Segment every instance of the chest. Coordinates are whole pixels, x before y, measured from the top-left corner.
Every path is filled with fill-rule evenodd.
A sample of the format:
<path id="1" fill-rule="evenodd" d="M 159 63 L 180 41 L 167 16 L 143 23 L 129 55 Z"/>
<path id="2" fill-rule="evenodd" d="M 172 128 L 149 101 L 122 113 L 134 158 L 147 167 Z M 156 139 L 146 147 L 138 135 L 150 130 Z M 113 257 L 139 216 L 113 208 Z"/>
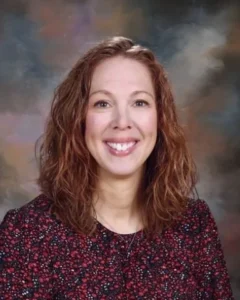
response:
<path id="1" fill-rule="evenodd" d="M 123 243 L 117 245 L 109 243 L 104 245 L 93 244 L 85 249 L 70 249 L 63 255 L 53 257 L 51 265 L 51 273 L 54 281 L 55 293 L 55 299 L 63 300 L 68 299 L 149 299 L 193 299 L 198 299 L 198 284 L 195 277 L 194 270 L 194 253 L 186 247 L 180 247 L 175 244 L 163 242 L 162 240 L 154 243 L 146 243 L 134 245 L 130 256 L 126 256 L 126 247 Z"/>

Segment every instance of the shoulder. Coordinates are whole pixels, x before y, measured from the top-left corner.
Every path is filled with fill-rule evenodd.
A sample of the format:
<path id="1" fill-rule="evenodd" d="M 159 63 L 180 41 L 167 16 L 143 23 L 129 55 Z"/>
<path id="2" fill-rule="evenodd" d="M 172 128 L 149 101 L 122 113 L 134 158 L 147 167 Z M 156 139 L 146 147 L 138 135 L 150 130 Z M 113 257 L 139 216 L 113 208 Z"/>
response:
<path id="1" fill-rule="evenodd" d="M 210 209 L 209 205 L 205 200 L 201 199 L 199 199 L 195 200 L 190 198 L 188 201 L 185 213 L 183 216 L 186 220 L 186 217 L 190 217 L 191 215 L 191 219 L 200 220 L 207 217 L 212 216 L 212 213 Z"/>
<path id="2" fill-rule="evenodd" d="M 203 199 L 197 198 L 199 199 L 195 199 L 189 198 L 187 203 L 186 212 L 189 213 L 193 213 L 198 214 L 204 211 L 205 211 L 209 210 L 209 206 L 207 202 Z"/>
<path id="3" fill-rule="evenodd" d="M 51 214 L 50 214 L 49 209 L 51 205 L 51 200 L 44 195 L 41 194 L 20 208 L 13 209 L 7 212 L 0 226 L 0 257 L 2 255 L 10 261 L 17 259 L 22 261 L 24 265 L 25 263 L 36 262 L 36 254 L 38 258 L 37 261 L 38 266 L 41 263 L 45 264 L 52 259 L 52 258 L 57 252 L 59 256 L 65 257 L 69 250 L 68 248 L 72 246 L 67 242 L 77 240 L 77 235 L 73 231 L 66 227 Z M 46 260 L 46 253 L 49 254 Z M 78 242 L 82 244 L 82 239 Z"/>
<path id="4" fill-rule="evenodd" d="M 34 221 L 36 224 L 36 220 L 40 218 L 46 217 L 48 214 L 49 208 L 51 204 L 51 201 L 45 195 L 41 194 L 40 194 L 32 200 L 24 205 L 18 208 L 12 209 L 6 212 L 6 213 L 1 223 L 1 226 L 7 223 L 13 223 L 21 225 L 22 222 L 30 223 L 30 224 Z"/>
<path id="5" fill-rule="evenodd" d="M 3 238 L 19 238 L 24 235 L 28 235 L 31 236 L 39 234 L 46 231 L 46 229 L 52 228 L 56 226 L 56 222 L 51 216 L 49 212 L 51 201 L 45 195 L 41 194 L 29 202 L 19 208 L 9 210 L 5 215 L 1 223 L 0 228 L 0 233 Z"/>
<path id="6" fill-rule="evenodd" d="M 175 224 L 175 228 L 176 228 L 185 234 L 197 235 L 203 232 L 208 228 L 212 227 L 211 228 L 216 230 L 216 223 L 212 212 L 208 204 L 205 200 L 201 199 L 197 199 L 197 200 L 189 198 L 188 201 L 186 208 L 184 212 L 177 220 Z"/>
<path id="7" fill-rule="evenodd" d="M 191 253 L 191 255 L 204 248 L 204 242 L 207 241 L 211 247 L 219 242 L 218 230 L 212 213 L 206 201 L 201 199 L 193 200 L 195 199 L 189 199 L 185 210 L 182 215 L 178 217 L 170 227 L 165 230 L 164 234 L 165 242 L 178 251 L 183 251 L 183 255 L 188 255 L 185 253 Z"/>

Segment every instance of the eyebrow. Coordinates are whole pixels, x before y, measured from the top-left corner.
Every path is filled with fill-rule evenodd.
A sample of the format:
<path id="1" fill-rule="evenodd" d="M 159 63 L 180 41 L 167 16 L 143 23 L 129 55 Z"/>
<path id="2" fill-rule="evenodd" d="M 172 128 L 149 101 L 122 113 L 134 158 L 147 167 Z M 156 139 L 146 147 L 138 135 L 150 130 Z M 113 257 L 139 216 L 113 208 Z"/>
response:
<path id="1" fill-rule="evenodd" d="M 93 92 L 88 96 L 91 97 L 93 95 L 98 93 L 102 93 L 108 96 L 112 96 L 114 95 L 110 92 L 104 89 L 100 89 L 102 90 L 98 90 Z M 154 99 L 154 96 L 150 93 L 146 91 L 142 90 L 138 90 L 133 92 L 132 91 L 131 96 L 134 96 L 141 93 L 144 93 L 148 95 L 152 98 Z"/>

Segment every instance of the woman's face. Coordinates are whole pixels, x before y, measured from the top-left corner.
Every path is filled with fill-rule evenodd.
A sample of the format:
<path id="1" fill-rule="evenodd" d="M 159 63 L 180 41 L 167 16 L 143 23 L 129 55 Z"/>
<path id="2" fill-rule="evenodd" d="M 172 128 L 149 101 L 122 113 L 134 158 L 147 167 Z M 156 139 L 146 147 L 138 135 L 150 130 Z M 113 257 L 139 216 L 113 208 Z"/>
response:
<path id="1" fill-rule="evenodd" d="M 114 177 L 126 177 L 134 175 L 141 171 L 144 164 L 151 153 L 155 145 L 157 136 L 157 117 L 156 102 L 154 88 L 149 71 L 145 65 L 133 59 L 125 58 L 120 56 L 105 60 L 96 67 L 93 74 L 90 91 L 88 109 L 86 119 L 86 125 L 85 138 L 88 149 L 98 164 L 100 174 L 107 173 Z"/>

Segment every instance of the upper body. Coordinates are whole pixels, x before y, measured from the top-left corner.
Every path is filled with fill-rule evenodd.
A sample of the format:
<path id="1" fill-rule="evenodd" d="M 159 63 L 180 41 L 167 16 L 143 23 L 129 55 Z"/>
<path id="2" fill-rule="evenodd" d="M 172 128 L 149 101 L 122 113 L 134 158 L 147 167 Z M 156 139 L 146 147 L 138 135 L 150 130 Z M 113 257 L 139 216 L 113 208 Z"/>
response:
<path id="1" fill-rule="evenodd" d="M 129 257 L 127 257 L 127 248 L 134 234 L 121 235 L 124 239 L 98 222 L 96 234 L 91 237 L 81 235 L 64 225 L 49 212 L 51 201 L 45 196 L 41 194 L 32 201 L 21 208 L 9 211 L 1 224 L 0 239 L 1 244 L 0 251 L 1 264 L 0 269 L 0 299 L 72 299 L 168 299 L 205 300 L 209 299 L 228 300 L 233 299 L 229 278 L 215 221 L 205 201 L 201 200 L 189 200 L 186 212 L 175 224 L 158 235 L 154 236 L 152 240 L 147 240 L 142 230 L 138 231 L 132 243 Z"/>
<path id="2" fill-rule="evenodd" d="M 113 37 L 93 47 L 79 60 L 56 90 L 40 148 L 39 175 L 37 182 L 43 195 L 18 210 L 10 211 L 3 221 L 1 232 L 1 299 L 182 299 L 233 299 L 223 255 L 214 220 L 206 204 L 200 200 L 191 200 L 197 181 L 196 168 L 187 146 L 183 130 L 178 121 L 173 95 L 164 69 L 151 51 L 124 37 Z M 51 207 L 48 213 L 49 202 Z"/>

